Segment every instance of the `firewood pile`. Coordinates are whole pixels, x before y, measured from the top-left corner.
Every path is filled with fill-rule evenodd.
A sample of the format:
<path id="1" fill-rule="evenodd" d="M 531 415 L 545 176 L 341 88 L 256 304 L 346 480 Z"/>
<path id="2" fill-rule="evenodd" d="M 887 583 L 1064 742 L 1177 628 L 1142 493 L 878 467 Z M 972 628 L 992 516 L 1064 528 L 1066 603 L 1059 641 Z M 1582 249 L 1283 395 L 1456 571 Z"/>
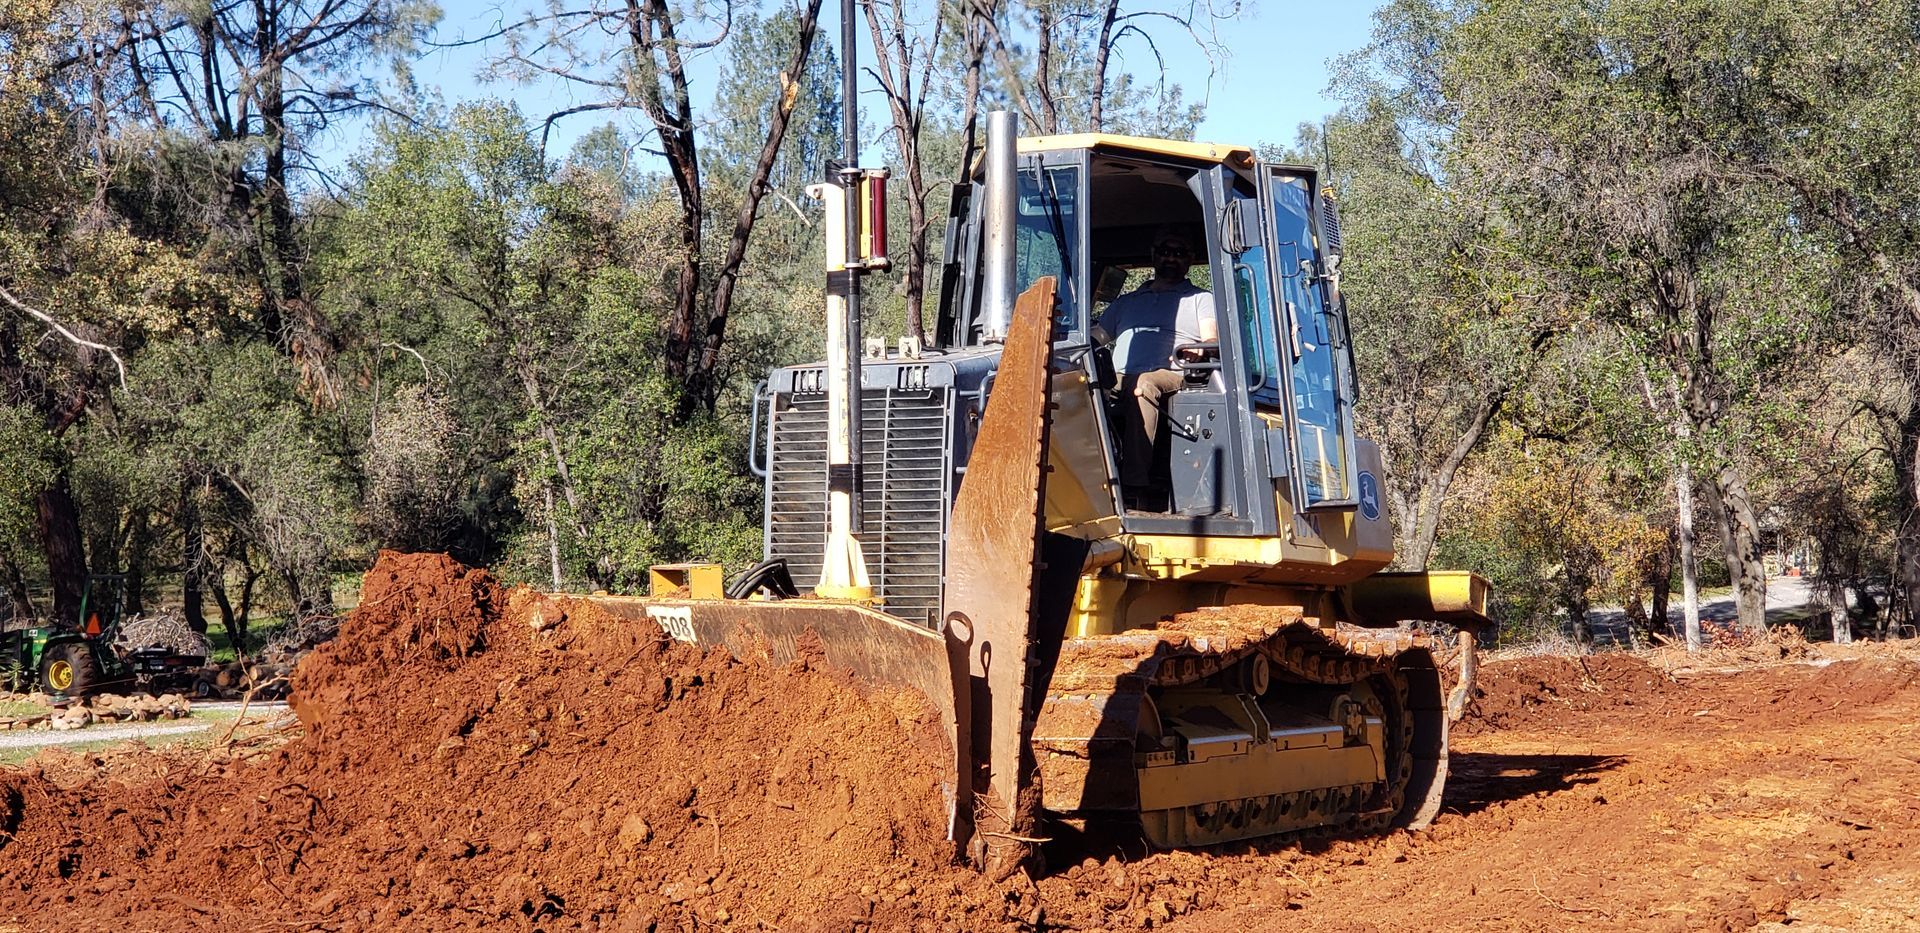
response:
<path id="1" fill-rule="evenodd" d="M 168 609 L 154 613 L 137 616 L 123 621 L 115 634 L 113 646 L 117 653 L 123 654 L 145 648 L 163 648 L 174 654 L 203 658 L 209 657 L 213 646 L 204 634 L 194 631 L 181 613 L 176 610 Z"/>
<path id="2" fill-rule="evenodd" d="M 285 700 L 290 690 L 293 663 L 273 663 L 265 661 L 236 661 L 221 665 L 211 665 L 203 669 L 196 680 L 194 690 L 196 696 L 205 699 L 241 699 L 250 697 L 255 700 Z"/>

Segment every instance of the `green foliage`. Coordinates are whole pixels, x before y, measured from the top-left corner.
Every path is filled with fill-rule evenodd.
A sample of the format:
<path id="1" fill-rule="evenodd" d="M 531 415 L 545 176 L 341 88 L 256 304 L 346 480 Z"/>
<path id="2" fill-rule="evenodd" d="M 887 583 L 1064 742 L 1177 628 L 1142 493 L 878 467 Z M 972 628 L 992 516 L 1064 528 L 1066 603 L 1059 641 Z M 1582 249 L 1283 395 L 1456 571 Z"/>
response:
<path id="1" fill-rule="evenodd" d="M 37 417 L 22 407 L 15 405 L 0 405 L 0 549 L 16 548 L 24 543 L 33 526 L 33 498 L 52 481 L 57 472 L 56 447 Z"/>
<path id="2" fill-rule="evenodd" d="M 16 300 L 0 316 L 0 585 L 43 574 L 35 497 L 70 488 L 92 568 L 174 576 L 199 566 L 222 594 L 263 573 L 269 601 L 326 609 L 333 580 L 384 546 L 443 550 L 546 585 L 638 588 L 650 563 L 701 557 L 741 565 L 758 554 L 761 487 L 745 471 L 745 403 L 765 369 L 820 356 L 821 207 L 804 193 L 838 149 L 837 58 L 823 35 L 802 75 L 785 75 L 799 10 L 783 3 L 733 11 L 710 100 L 695 102 L 702 204 L 696 310 L 704 314 L 778 96 L 795 94 L 795 118 L 758 209 L 720 352 L 714 410 L 687 412 L 662 333 L 677 289 L 683 197 L 653 158 L 649 121 L 611 122 L 549 159 L 539 122 L 495 101 L 431 106 L 381 124 L 347 171 L 319 186 L 298 165 L 320 116 L 302 115 L 270 141 L 254 107 L 244 127 L 200 125 L 179 100 L 146 108 L 128 56 L 72 55 L 215 7 L 16 1 L 0 7 L 0 283 Z M 1324 163 L 1345 217 L 1343 277 L 1362 389 L 1356 420 L 1381 446 L 1404 559 L 1473 568 L 1492 577 L 1507 634 L 1533 633 L 1590 603 L 1642 599 L 1675 523 L 1674 478 L 1685 470 L 1698 484 L 1703 583 L 1725 573 L 1721 521 L 1748 521 L 1768 549 L 1815 555 L 1828 581 L 1920 577 L 1920 231 L 1920 148 L 1910 143 L 1920 92 L 1910 4 L 1884 0 L 1810 8 L 1777 0 L 1394 0 L 1379 7 L 1370 45 L 1335 64 L 1343 111 L 1303 132 L 1289 159 Z M 1104 4 L 1045 1 L 995 7 L 1001 40 L 986 53 L 982 107 L 1053 108 L 1063 132 L 1089 125 Z M 960 151 L 962 24 L 946 6 L 920 10 L 929 97 L 918 124 L 935 240 Z M 1140 32 L 1126 31 L 1109 49 L 1104 130 L 1186 138 L 1202 109 L 1156 77 Z M 437 15 L 427 4 L 378 2 L 357 46 L 316 50 L 298 65 L 357 96 Z M 639 58 L 561 42 L 551 64 L 639 79 Z M 1125 11 L 1140 28 L 1189 18 L 1205 52 L 1226 5 Z M 904 333 L 905 295 L 871 279 L 869 333 Z M 269 195 L 268 153 L 285 142 L 292 194 Z M 719 22 L 697 4 L 674 10 L 683 25 Z M 1047 29 L 1047 85 L 1039 86 L 1040 29 Z M 898 145 L 870 112 L 867 137 Z"/>

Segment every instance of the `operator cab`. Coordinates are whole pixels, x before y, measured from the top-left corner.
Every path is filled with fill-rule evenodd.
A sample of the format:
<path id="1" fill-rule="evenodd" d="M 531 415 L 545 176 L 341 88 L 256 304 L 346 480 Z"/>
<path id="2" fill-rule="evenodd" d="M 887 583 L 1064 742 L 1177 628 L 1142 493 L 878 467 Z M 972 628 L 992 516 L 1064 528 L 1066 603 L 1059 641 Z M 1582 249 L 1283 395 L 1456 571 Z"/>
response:
<path id="1" fill-rule="evenodd" d="M 1323 510 L 1352 509 L 1359 500 L 1352 418 L 1353 366 L 1337 284 L 1338 221 L 1312 167 L 1257 163 L 1245 148 L 1099 135 L 1023 138 L 1019 147 L 1015 251 L 1017 291 L 1044 276 L 1057 276 L 1059 300 L 1055 320 L 1053 486 L 1071 478 L 1081 494 L 1048 495 L 1055 523 L 1118 524 L 1131 533 L 1270 536 Z M 974 185 L 968 197 L 957 197 L 942 288 L 941 330 L 951 348 L 983 346 L 979 313 L 980 224 L 983 186 Z M 1188 248 L 1184 261 L 1163 250 L 1177 241 Z"/>

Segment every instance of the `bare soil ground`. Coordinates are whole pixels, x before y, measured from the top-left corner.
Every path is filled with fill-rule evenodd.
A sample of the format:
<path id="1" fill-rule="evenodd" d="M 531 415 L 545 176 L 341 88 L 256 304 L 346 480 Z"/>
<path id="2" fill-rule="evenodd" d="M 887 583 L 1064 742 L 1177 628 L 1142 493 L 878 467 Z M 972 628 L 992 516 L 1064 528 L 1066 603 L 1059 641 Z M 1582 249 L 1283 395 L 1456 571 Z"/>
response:
<path id="1" fill-rule="evenodd" d="M 872 930 L 1103 929 L 1382 931 L 1393 930 L 1744 929 L 1889 930 L 1920 928 L 1920 664 L 1906 647 L 1869 644 L 1837 654 L 1772 644 L 1698 660 L 1681 655 L 1508 658 L 1486 665 L 1480 702 L 1458 734 L 1447 811 L 1430 831 L 1368 840 L 1299 840 L 1150 855 L 1124 843 L 1054 845 L 1046 878 L 995 884 L 954 863 L 945 835 L 934 721 L 917 697 L 863 691 L 831 671 L 703 654 L 644 627 L 502 587 L 439 556 L 384 555 L 339 639 L 304 661 L 295 681 L 303 734 L 289 741 L 246 740 L 193 756 L 53 754 L 0 775 L 0 928 L 83 930 L 207 929 Z"/>

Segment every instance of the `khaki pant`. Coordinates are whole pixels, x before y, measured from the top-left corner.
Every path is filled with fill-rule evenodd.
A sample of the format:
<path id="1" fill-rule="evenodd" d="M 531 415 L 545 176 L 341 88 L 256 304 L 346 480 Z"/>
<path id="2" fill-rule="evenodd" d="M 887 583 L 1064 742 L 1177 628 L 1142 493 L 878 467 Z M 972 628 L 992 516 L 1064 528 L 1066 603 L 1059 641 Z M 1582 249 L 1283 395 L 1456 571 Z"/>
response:
<path id="1" fill-rule="evenodd" d="M 1163 425 L 1166 398 L 1184 385 L 1184 374 L 1174 368 L 1123 375 L 1120 384 L 1119 408 L 1122 421 L 1120 471 L 1122 485 L 1128 487 L 1146 487 L 1162 484 L 1167 474 L 1167 458 L 1156 449 L 1164 436 Z"/>

